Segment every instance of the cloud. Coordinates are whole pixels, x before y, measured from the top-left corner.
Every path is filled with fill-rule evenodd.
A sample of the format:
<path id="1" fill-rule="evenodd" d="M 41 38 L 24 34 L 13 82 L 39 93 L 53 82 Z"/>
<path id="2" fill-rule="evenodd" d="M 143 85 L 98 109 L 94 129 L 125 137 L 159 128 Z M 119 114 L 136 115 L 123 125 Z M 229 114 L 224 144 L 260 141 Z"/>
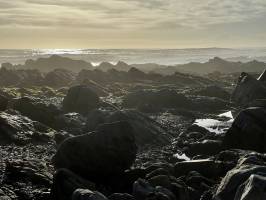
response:
<path id="1" fill-rule="evenodd" d="M 116 33 L 117 37 L 127 35 L 130 37 L 140 37 L 148 39 L 153 35 L 157 37 L 167 37 L 167 34 L 172 36 L 176 35 L 185 38 L 185 35 L 196 35 L 195 31 L 206 30 L 202 34 L 212 31 L 212 27 L 228 27 L 227 24 L 245 24 L 248 26 L 259 18 L 266 16 L 266 0 L 201 0 L 203 1 L 195 0 L 125 0 L 55 0 L 11 0 L 13 1 L 0 0 L 0 32 L 4 30 L 13 30 L 15 26 L 19 35 L 19 29 L 27 29 L 31 30 L 38 29 L 57 32 L 59 35 L 60 30 L 68 30 L 74 32 L 86 33 L 90 35 L 92 31 L 97 39 L 97 34 L 111 33 Z M 76 37 L 80 36 L 77 33 Z"/>

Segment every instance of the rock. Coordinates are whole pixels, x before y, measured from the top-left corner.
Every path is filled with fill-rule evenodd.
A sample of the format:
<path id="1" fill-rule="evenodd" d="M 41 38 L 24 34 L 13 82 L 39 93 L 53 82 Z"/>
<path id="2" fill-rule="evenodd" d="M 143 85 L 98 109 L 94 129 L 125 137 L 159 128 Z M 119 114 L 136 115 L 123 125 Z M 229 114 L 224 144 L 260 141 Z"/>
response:
<path id="1" fill-rule="evenodd" d="M 201 155 L 213 155 L 217 154 L 221 151 L 223 150 L 222 143 L 221 141 L 217 140 L 202 140 L 204 141 L 191 143 L 188 146 L 188 148 L 185 153 L 190 156 Z"/>
<path id="2" fill-rule="evenodd" d="M 95 191 L 94 192 L 90 190 L 86 189 L 77 189 L 73 192 L 72 199 L 73 200 L 109 200 L 104 195 L 99 192 Z"/>
<path id="3" fill-rule="evenodd" d="M 7 183 L 11 182 L 16 183 L 14 182 L 21 181 L 30 182 L 36 185 L 41 185 L 45 187 L 50 187 L 52 184 L 52 174 L 49 173 L 47 168 L 44 163 L 39 163 L 39 161 L 29 161 L 19 160 L 15 160 L 13 161 L 7 161 L 5 171 L 6 175 L 4 178 L 3 183 Z"/>
<path id="4" fill-rule="evenodd" d="M 236 194 L 234 200 L 257 200 L 266 199 L 266 192 L 265 194 L 266 186 L 266 177 L 261 175 L 256 175 L 252 174 L 247 181 L 242 184 L 238 189 Z"/>
<path id="5" fill-rule="evenodd" d="M 78 113 L 65 113 L 67 114 L 62 114 L 54 117 L 54 123 L 53 128 L 59 131 L 60 130 L 62 130 L 74 135 L 80 135 L 85 133 L 86 119 L 85 117 Z"/>
<path id="6" fill-rule="evenodd" d="M 36 60 L 34 60 L 30 59 L 26 60 L 25 64 L 20 66 L 20 68 L 33 69 L 37 69 L 42 71 L 43 72 L 48 72 L 59 68 L 68 70 L 78 72 L 83 69 L 93 69 L 93 66 L 89 63 L 82 60 L 74 60 L 70 58 L 64 57 L 57 55 L 51 55 L 50 57 L 46 58 L 39 58 Z"/>
<path id="7" fill-rule="evenodd" d="M 14 143 L 18 145 L 24 145 L 30 143 L 46 143 L 52 140 L 53 137 L 55 133 L 55 131 L 44 125 L 38 122 L 30 120 L 29 118 L 19 115 L 20 114 L 14 115 L 4 112 L 0 112 L 0 138 L 1 144 L 9 144 Z"/>
<path id="8" fill-rule="evenodd" d="M 68 92 L 63 101 L 63 110 L 66 112 L 76 112 L 82 114 L 86 114 L 91 110 L 97 108 L 97 106 L 99 102 L 99 97 L 90 89 L 86 86 L 82 85 L 78 85 L 78 86 L 71 87 Z"/>
<path id="9" fill-rule="evenodd" d="M 176 91 L 167 89 L 163 89 L 165 90 L 152 91 L 154 90 L 141 90 L 134 92 L 128 94 L 125 98 L 123 102 L 123 106 L 130 108 L 134 108 L 145 105 L 149 105 L 154 106 L 158 108 L 170 108 L 187 107 L 190 103 L 189 99 L 188 99 L 182 94 L 177 93 Z"/>
<path id="10" fill-rule="evenodd" d="M 24 97 L 17 99 L 14 104 L 14 109 L 19 111 L 22 114 L 28 117 L 33 120 L 37 121 L 49 126 L 53 127 L 53 124 L 56 116 L 62 113 L 55 105 L 48 103 L 45 102 L 40 99 L 36 98 Z"/>
<path id="11" fill-rule="evenodd" d="M 236 103 L 242 106 L 245 106 L 254 100 L 259 99 L 265 99 L 266 95 L 266 89 L 265 84 L 261 81 L 256 79 L 250 75 L 246 73 L 243 72 L 239 78 L 238 81 L 237 85 L 231 97 L 232 100 Z"/>
<path id="12" fill-rule="evenodd" d="M 0 95 L 0 111 L 2 111 L 6 110 L 8 103 L 8 98 L 4 97 L 6 96 Z"/>
<path id="13" fill-rule="evenodd" d="M 75 74 L 71 71 L 64 69 L 54 69 L 54 70 L 47 73 L 44 79 L 44 84 L 48 86 L 55 87 L 61 87 L 70 85 L 71 82 L 73 82 L 75 78 Z"/>
<path id="14" fill-rule="evenodd" d="M 220 87 L 215 85 L 211 85 L 200 89 L 193 92 L 192 94 L 197 95 L 204 96 L 215 97 L 228 101 L 230 98 L 230 94 L 226 91 Z"/>
<path id="15" fill-rule="evenodd" d="M 224 175 L 228 170 L 232 168 L 233 167 L 229 164 L 217 161 L 215 161 L 207 159 L 203 159 L 201 160 L 194 160 L 188 161 L 178 162 L 175 164 L 174 173 L 175 177 L 179 177 L 187 174 L 192 171 L 196 171 L 203 175 L 204 176 L 209 178 L 220 177 Z"/>
<path id="16" fill-rule="evenodd" d="M 147 144 L 153 144 L 162 145 L 169 144 L 173 136 L 168 132 L 157 122 L 150 118 L 146 115 L 135 110 L 107 111 L 109 110 L 96 110 L 88 114 L 87 120 L 87 131 L 91 131 L 95 130 L 98 125 L 105 123 L 110 123 L 118 121 L 126 121 L 132 126 L 134 135 L 136 140 L 136 144 L 140 147 Z"/>
<path id="17" fill-rule="evenodd" d="M 72 200 L 72 194 L 73 194 L 75 190 L 82 188 L 86 189 L 95 190 L 95 184 L 89 181 L 66 169 L 58 169 L 54 175 L 52 188 L 51 193 L 52 199 L 61 200 Z"/>
<path id="18" fill-rule="evenodd" d="M 192 96 L 191 99 L 191 105 L 189 108 L 195 111 L 195 110 L 197 111 L 211 113 L 218 113 L 222 112 L 227 109 L 227 108 L 229 104 L 228 102 L 219 98 L 214 97 L 200 96 Z"/>
<path id="19" fill-rule="evenodd" d="M 108 89 L 103 86 L 100 84 L 92 80 L 86 79 L 82 82 L 82 85 L 86 85 L 89 88 L 100 97 L 104 97 L 109 95 Z"/>
<path id="20" fill-rule="evenodd" d="M 135 200 L 134 196 L 131 195 L 126 193 L 115 193 L 111 195 L 107 198 L 110 200 Z"/>
<path id="21" fill-rule="evenodd" d="M 126 122 L 117 122 L 109 124 L 104 124 L 98 127 L 94 132 L 66 139 L 59 147 L 54 159 L 55 169 L 66 168 L 78 174 L 99 180 L 107 177 L 122 173 L 131 166 L 135 159 L 137 148 L 136 146 L 132 127 Z"/>
<path id="22" fill-rule="evenodd" d="M 254 185 L 257 181 L 261 183 L 260 188 L 264 187 L 265 178 L 258 177 L 253 175 L 264 175 L 266 172 L 265 162 L 266 158 L 262 155 L 253 153 L 240 158 L 236 167 L 229 171 L 226 175 L 221 182 L 214 195 L 214 199 L 225 200 L 231 200 L 240 199 L 243 194 L 243 197 L 247 194 L 252 196 L 253 194 L 249 192 L 247 187 L 244 193 L 243 189 L 247 186 L 250 190 L 252 188 L 256 191 L 256 186 Z M 262 195 L 259 191 L 254 197 L 260 197 L 258 195 Z M 250 183 L 249 185 L 245 183 L 246 181 Z M 249 198 L 241 198 L 243 199 L 249 199 Z"/>
<path id="23" fill-rule="evenodd" d="M 134 196 L 136 200 L 146 200 L 150 199 L 167 200 L 176 200 L 176 198 L 174 194 L 170 191 L 162 187 L 152 187 L 147 181 L 142 179 L 138 179 L 133 185 L 133 196 Z"/>
<path id="24" fill-rule="evenodd" d="M 151 178 L 147 180 L 153 187 L 160 186 L 164 187 L 165 188 L 170 189 L 171 187 L 171 183 L 170 176 L 166 175 L 156 175 L 158 176 L 151 177 Z"/>
<path id="25" fill-rule="evenodd" d="M 265 134 L 266 126 L 265 120 L 266 118 L 266 110 L 265 108 L 261 108 L 257 107 L 259 108 L 249 108 L 244 110 L 240 112 L 234 121 L 230 129 L 226 132 L 225 137 L 223 143 L 226 149 L 227 148 L 237 148 L 241 149 L 254 150 L 260 152 L 266 152 L 266 148 L 265 144 L 266 140 Z"/>
<path id="26" fill-rule="evenodd" d="M 3 190 L 0 189 L 0 200 L 11 200 L 11 198 L 5 194 Z"/>

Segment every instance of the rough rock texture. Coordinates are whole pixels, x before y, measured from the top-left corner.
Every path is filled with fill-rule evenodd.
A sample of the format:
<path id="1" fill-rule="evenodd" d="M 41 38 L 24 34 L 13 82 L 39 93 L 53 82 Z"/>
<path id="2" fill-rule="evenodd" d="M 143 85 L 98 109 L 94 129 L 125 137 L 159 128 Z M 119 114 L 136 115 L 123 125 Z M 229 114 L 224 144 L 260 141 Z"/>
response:
<path id="1" fill-rule="evenodd" d="M 156 144 L 160 145 L 169 144 L 172 137 L 172 135 L 165 130 L 161 125 L 153 120 L 147 116 L 135 110 L 110 111 L 106 110 L 107 111 L 100 110 L 96 110 L 91 112 L 88 116 L 87 121 L 87 130 L 91 131 L 95 129 L 98 125 L 105 123 L 110 123 L 118 121 L 126 121 L 130 124 L 134 131 L 133 132 L 136 140 L 136 144 L 140 147 L 146 144 Z"/>
<path id="2" fill-rule="evenodd" d="M 224 139 L 224 145 L 228 148 L 238 148 L 242 149 L 255 150 L 259 152 L 266 152 L 266 148 L 265 144 L 266 140 L 266 131 L 265 133 L 266 127 L 266 109 L 264 108 L 249 108 L 240 112 L 239 114 L 234 121 L 231 127 L 227 132 Z"/>
<path id="3" fill-rule="evenodd" d="M 72 87 L 71 87 L 68 92 L 63 101 L 63 110 L 66 112 L 77 112 L 81 114 L 87 114 L 88 112 L 89 111 L 96 108 L 99 102 L 99 97 L 88 87 L 84 85 L 80 85 Z"/>
<path id="4" fill-rule="evenodd" d="M 19 111 L 22 114 L 28 117 L 33 120 L 38 121 L 49 126 L 53 126 L 54 121 L 55 117 L 56 116 L 62 113 L 55 105 L 48 103 L 44 102 L 40 99 L 27 97 L 24 97 L 17 99 L 14 104 L 14 109 Z"/>
<path id="5" fill-rule="evenodd" d="M 53 87 L 60 87 L 67 86 L 72 82 L 73 82 L 75 78 L 75 74 L 71 71 L 64 69 L 56 69 L 47 73 L 44 79 L 44 84 Z"/>
<path id="6" fill-rule="evenodd" d="M 254 175 L 254 174 L 250 176 L 247 181 L 242 184 L 238 189 L 234 200 L 257 200 L 266 199 L 266 191 L 265 193 L 266 187 L 266 179 L 265 175 Z"/>
<path id="7" fill-rule="evenodd" d="M 30 120 L 29 118 L 20 115 L 15 113 L 16 114 L 11 114 L 4 112 L 0 112 L 0 143 L 3 144 L 8 144 L 13 143 L 17 144 L 22 145 L 29 143 L 40 142 L 46 142 L 50 141 L 53 137 L 55 133 L 55 131 L 44 125 L 38 122 Z"/>
<path id="8" fill-rule="evenodd" d="M 261 188 L 264 187 L 265 182 L 265 178 L 257 177 L 257 175 L 265 176 L 266 168 L 265 164 L 266 159 L 264 155 L 256 154 L 248 154 L 245 156 L 240 158 L 236 167 L 229 171 L 223 179 L 220 184 L 213 198 L 216 200 L 236 200 L 242 199 L 240 200 L 249 199 L 265 199 L 260 197 L 265 197 L 265 194 L 261 193 Z M 261 182 L 260 188 L 258 193 L 252 195 L 252 190 L 258 190 L 255 182 Z M 246 181 L 250 183 L 250 185 L 247 184 Z"/>
<path id="9" fill-rule="evenodd" d="M 128 123 L 124 122 L 118 122 L 110 124 L 104 124 L 98 127 L 95 132 L 83 135 L 70 138 L 64 141 L 60 146 L 54 158 L 54 164 L 57 169 L 66 168 L 78 174 L 82 175 L 86 177 L 90 177 L 99 179 L 101 177 L 106 177 L 111 175 L 120 174 L 125 170 L 129 168 L 135 159 L 137 148 L 135 144 L 134 134 L 132 127 Z"/>
<path id="10" fill-rule="evenodd" d="M 263 82 L 256 79 L 250 75 L 246 73 L 242 73 L 240 77 L 239 78 L 237 85 L 231 97 L 232 100 L 236 103 L 242 106 L 246 106 L 247 105 L 251 102 L 257 99 L 265 99 L 266 97 L 266 87 L 264 83 Z"/>

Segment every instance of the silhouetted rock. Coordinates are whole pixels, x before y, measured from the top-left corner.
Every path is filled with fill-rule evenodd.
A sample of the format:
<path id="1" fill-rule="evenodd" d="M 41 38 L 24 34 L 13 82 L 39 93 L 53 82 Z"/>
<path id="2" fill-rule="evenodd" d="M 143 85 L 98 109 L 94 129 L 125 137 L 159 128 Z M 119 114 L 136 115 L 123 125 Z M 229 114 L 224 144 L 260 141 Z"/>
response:
<path id="1" fill-rule="evenodd" d="M 77 112 L 81 114 L 87 114 L 89 110 L 95 109 L 98 105 L 99 101 L 99 97 L 88 87 L 84 85 L 80 85 L 72 87 L 71 87 L 68 92 L 63 101 L 63 110 L 66 112 Z"/>
<path id="2" fill-rule="evenodd" d="M 0 94 L 0 111 L 3 111 L 7 108 L 8 102 L 9 101 L 8 98 Z"/>
<path id="3" fill-rule="evenodd" d="M 30 60 L 32 59 L 26 60 L 26 61 L 24 65 L 19 66 L 20 68 L 27 69 L 37 69 L 44 72 L 48 72 L 59 68 L 64 69 L 71 71 L 78 72 L 83 69 L 92 69 L 93 67 L 91 64 L 82 60 L 74 60 L 66 57 L 62 57 L 57 55 L 53 55 L 47 58 L 39 58 L 36 60 Z"/>
<path id="4" fill-rule="evenodd" d="M 186 64 L 177 65 L 175 66 L 175 70 L 180 70 L 184 72 L 194 73 L 199 74 L 205 74 L 216 71 L 224 73 L 240 72 L 244 71 L 249 72 L 258 72 L 264 70 L 266 66 L 264 62 L 260 62 L 256 61 L 256 60 L 244 63 L 240 62 L 232 62 L 222 59 L 218 57 L 215 57 L 204 63 L 193 62 Z"/>
<path id="5" fill-rule="evenodd" d="M 246 73 L 242 73 L 240 77 L 239 78 L 237 85 L 232 95 L 231 99 L 236 103 L 242 106 L 246 106 L 253 101 L 257 99 L 265 99 L 266 97 L 266 87 L 263 82 L 256 79 L 250 75 Z"/>
<path id="6" fill-rule="evenodd" d="M 231 127 L 227 132 L 224 139 L 224 145 L 228 148 L 238 148 L 243 149 L 254 150 L 260 152 L 266 152 L 266 148 L 265 144 L 266 140 L 265 133 L 266 135 L 265 129 L 266 131 L 266 110 L 265 108 L 261 108 L 257 107 L 259 108 L 249 108 L 244 110 L 240 112 L 234 121 Z"/>
<path id="7" fill-rule="evenodd" d="M 144 114 L 134 110 L 111 111 L 96 110 L 91 112 L 88 116 L 87 121 L 87 130 L 91 131 L 95 130 L 98 125 L 105 123 L 112 123 L 118 121 L 126 121 L 130 124 L 134 131 L 133 132 L 138 146 L 142 146 L 147 144 L 151 144 L 164 145 L 169 143 L 172 137 L 173 136 L 169 133 L 158 123 Z"/>
<path id="8" fill-rule="evenodd" d="M 47 73 L 44 79 L 44 84 L 53 87 L 61 87 L 70 85 L 74 80 L 75 78 L 75 74 L 71 71 L 64 69 L 56 69 Z"/>
<path id="9" fill-rule="evenodd" d="M 92 80 L 89 80 L 87 79 L 83 81 L 82 84 L 83 85 L 85 85 L 98 95 L 100 97 L 104 97 L 109 95 L 108 89 L 103 86 L 100 84 Z"/>
<path id="10" fill-rule="evenodd" d="M 94 179 L 100 180 L 101 178 L 105 178 L 123 173 L 123 171 L 129 168 L 135 159 L 137 148 L 135 142 L 133 130 L 129 124 L 125 122 L 117 122 L 110 124 L 104 124 L 100 126 L 93 132 L 87 134 L 66 139 L 60 146 L 54 158 L 54 164 L 57 169 L 66 168 L 78 174 Z"/>
<path id="11" fill-rule="evenodd" d="M 72 196 L 75 190 L 82 188 L 86 189 L 95 190 L 95 186 L 96 187 L 94 183 L 83 178 L 67 169 L 58 169 L 54 175 L 53 180 L 53 184 L 51 190 L 51 195 L 53 199 L 60 200 L 72 200 Z"/>
<path id="12" fill-rule="evenodd" d="M 98 67 L 97 65 L 97 69 L 107 72 L 106 71 L 113 69 L 115 69 L 115 65 L 112 64 L 108 62 L 101 62 L 99 65 Z"/>
<path id="13" fill-rule="evenodd" d="M 22 116 L 18 114 L 11 114 L 4 112 L 0 112 L 0 143 L 3 144 L 12 144 L 12 143 L 20 145 L 24 145 L 30 143 L 46 143 L 52 140 L 52 139 L 54 135 L 55 131 L 44 125 L 38 122 L 30 120 L 29 118 Z"/>
<path id="14" fill-rule="evenodd" d="M 38 121 L 49 126 L 53 127 L 54 121 L 56 116 L 62 113 L 55 105 L 48 103 L 44 102 L 40 99 L 38 99 L 27 97 L 23 97 L 18 99 L 17 99 L 14 104 L 13 107 L 21 113 L 26 116 L 33 120 Z"/>
<path id="15" fill-rule="evenodd" d="M 125 97 L 123 104 L 125 107 L 134 108 L 132 107 L 137 107 L 143 105 L 150 105 L 154 106 L 158 108 L 170 108 L 187 107 L 190 103 L 189 99 L 188 99 L 182 94 L 177 93 L 176 91 L 172 90 L 165 89 L 165 90 L 154 91 L 150 90 L 142 90 L 130 93 L 126 96 Z"/>
<path id="16" fill-rule="evenodd" d="M 82 114 L 76 113 L 65 113 L 67 114 L 62 114 L 54 117 L 54 119 L 53 128 L 57 130 L 62 130 L 66 131 L 71 134 L 75 135 L 79 135 L 83 134 L 85 129 L 86 123 L 86 118 L 81 115 Z"/>

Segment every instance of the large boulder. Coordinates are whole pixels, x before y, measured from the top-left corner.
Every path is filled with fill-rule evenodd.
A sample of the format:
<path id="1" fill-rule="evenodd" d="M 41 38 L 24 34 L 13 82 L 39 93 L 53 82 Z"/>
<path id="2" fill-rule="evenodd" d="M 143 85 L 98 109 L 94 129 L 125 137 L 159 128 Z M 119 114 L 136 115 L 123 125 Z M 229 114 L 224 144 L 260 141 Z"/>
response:
<path id="1" fill-rule="evenodd" d="M 98 125 L 105 123 L 112 123 L 118 121 L 126 121 L 132 126 L 134 135 L 136 140 L 136 144 L 140 147 L 147 144 L 151 144 L 162 145 L 169 144 L 173 136 L 168 132 L 157 122 L 152 119 L 146 115 L 135 110 L 120 110 L 122 111 L 117 110 L 113 111 L 114 110 L 94 110 L 88 115 L 87 120 L 87 131 L 91 131 L 95 130 Z"/>
<path id="2" fill-rule="evenodd" d="M 251 175 L 248 180 L 239 187 L 234 200 L 257 200 L 266 199 L 266 191 L 265 193 L 266 187 L 266 177 L 261 175 Z"/>
<path id="3" fill-rule="evenodd" d="M 28 117 L 33 120 L 38 121 L 49 126 L 53 126 L 54 121 L 56 116 L 62 113 L 55 105 L 46 102 L 41 100 L 42 99 L 27 97 L 21 97 L 23 98 L 16 99 L 14 105 L 13 104 L 14 109 L 18 111 L 22 114 Z"/>
<path id="4" fill-rule="evenodd" d="M 237 85 L 231 97 L 232 101 L 242 106 L 246 106 L 247 105 L 251 102 L 257 99 L 265 99 L 266 97 L 266 87 L 263 81 L 258 80 L 246 73 L 242 73 L 238 80 Z"/>
<path id="5" fill-rule="evenodd" d="M 75 74 L 71 71 L 64 69 L 56 69 L 52 71 L 47 73 L 44 79 L 44 84 L 53 87 L 59 87 L 68 86 L 75 78 Z"/>
<path id="6" fill-rule="evenodd" d="M 96 108 L 97 107 L 99 102 L 99 98 L 96 93 L 95 93 L 88 87 L 84 85 L 79 85 L 77 86 L 71 87 L 68 92 L 63 101 L 63 110 L 66 112 L 77 112 L 81 114 L 87 114 L 88 112 L 89 111 Z"/>
<path id="7" fill-rule="evenodd" d="M 0 143 L 3 144 L 9 144 L 14 143 L 20 145 L 22 145 L 30 143 L 38 143 L 43 142 L 41 143 L 46 143 L 52 139 L 55 133 L 55 131 L 44 125 L 36 121 L 33 121 L 26 117 L 18 114 L 11 114 L 4 112 L 0 112 Z"/>
<path id="8" fill-rule="evenodd" d="M 223 142 L 226 148 L 237 148 L 242 149 L 253 150 L 261 152 L 266 152 L 266 148 L 265 144 L 266 140 L 266 109 L 257 107 L 258 108 L 249 108 L 244 110 L 240 112 L 234 121 L 231 127 L 227 132 L 226 134 Z"/>
<path id="9" fill-rule="evenodd" d="M 245 156 L 240 158 L 236 167 L 229 171 L 226 175 L 222 180 L 215 193 L 212 199 L 219 200 L 234 200 L 265 199 L 265 191 L 264 193 L 260 190 L 265 187 L 265 175 L 266 171 L 265 162 L 265 155 L 251 153 Z M 264 176 L 263 178 L 260 176 Z"/>
<path id="10" fill-rule="evenodd" d="M 131 126 L 126 122 L 118 122 L 114 123 L 101 125 L 93 132 L 87 134 L 66 139 L 60 146 L 53 160 L 54 160 L 55 169 L 66 168 L 76 173 L 86 177 L 99 180 L 107 177 L 122 173 L 131 166 L 135 159 L 137 148 L 135 142 L 133 130 Z"/>

